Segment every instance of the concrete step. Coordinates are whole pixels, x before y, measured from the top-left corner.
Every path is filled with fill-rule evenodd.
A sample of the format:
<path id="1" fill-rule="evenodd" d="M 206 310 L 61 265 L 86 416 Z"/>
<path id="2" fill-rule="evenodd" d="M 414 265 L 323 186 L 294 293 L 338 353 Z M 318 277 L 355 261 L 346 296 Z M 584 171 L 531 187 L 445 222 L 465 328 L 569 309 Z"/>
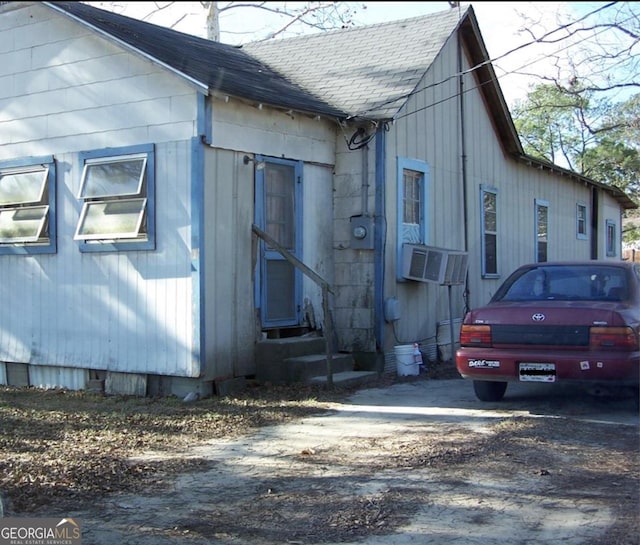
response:
<path id="1" fill-rule="evenodd" d="M 268 364 L 274 362 L 280 362 L 287 358 L 309 354 L 326 352 L 325 338 L 316 336 L 301 336 L 277 339 L 265 339 L 256 343 L 256 358 L 257 362 Z"/>
<path id="2" fill-rule="evenodd" d="M 332 379 L 334 387 L 350 387 L 364 385 L 375 381 L 379 378 L 379 374 L 375 371 L 343 371 L 345 372 L 332 373 Z M 310 384 L 314 384 L 327 385 L 327 378 L 326 374 L 323 376 L 318 376 L 312 377 L 309 381 Z"/>
<path id="3" fill-rule="evenodd" d="M 306 382 L 311 378 L 315 376 L 327 374 L 327 358 L 326 353 L 317 353 L 300 356 L 291 357 L 284 359 L 283 363 L 287 370 L 287 379 L 288 383 Z M 333 354 L 331 362 L 332 374 L 354 370 L 354 361 L 351 354 Z"/>
<path id="4" fill-rule="evenodd" d="M 276 339 L 265 339 L 257 343 L 256 380 L 260 383 L 285 384 L 302 383 L 327 383 L 327 365 L 326 346 L 324 337 L 307 336 Z M 369 370 L 355 371 L 356 364 L 352 354 L 337 353 L 332 355 L 331 364 L 333 381 L 334 385 L 351 385 L 372 380 L 378 378 L 378 372 Z"/>
<path id="5" fill-rule="evenodd" d="M 276 339 L 265 339 L 258 342 L 256 346 L 256 380 L 261 383 L 287 384 L 290 380 L 288 367 L 284 361 L 288 359 L 313 354 L 326 353 L 325 338 L 313 335 Z"/>

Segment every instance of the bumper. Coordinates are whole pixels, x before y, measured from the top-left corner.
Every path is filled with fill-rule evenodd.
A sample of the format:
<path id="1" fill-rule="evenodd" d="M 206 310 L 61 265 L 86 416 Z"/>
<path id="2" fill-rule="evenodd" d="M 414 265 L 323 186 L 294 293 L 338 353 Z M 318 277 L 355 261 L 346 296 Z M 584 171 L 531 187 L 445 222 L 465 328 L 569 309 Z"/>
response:
<path id="1" fill-rule="evenodd" d="M 560 351 L 556 352 L 528 350 L 475 348 L 461 347 L 456 351 L 456 368 L 463 378 L 476 380 L 556 382 L 565 381 L 606 383 L 614 385 L 637 385 L 640 379 L 640 352 L 625 353 L 621 352 L 604 352 L 600 353 L 571 351 Z"/>

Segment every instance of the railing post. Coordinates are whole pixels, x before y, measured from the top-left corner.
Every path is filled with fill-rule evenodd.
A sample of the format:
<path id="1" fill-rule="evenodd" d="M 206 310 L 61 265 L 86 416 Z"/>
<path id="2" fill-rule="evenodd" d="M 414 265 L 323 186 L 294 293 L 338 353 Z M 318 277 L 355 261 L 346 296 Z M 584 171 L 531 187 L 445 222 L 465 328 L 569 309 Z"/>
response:
<path id="1" fill-rule="evenodd" d="M 327 388 L 332 390 L 333 386 L 332 354 L 333 352 L 332 342 L 333 336 L 333 328 L 332 319 L 330 311 L 329 298 L 329 290 L 326 282 L 322 287 L 323 308 L 325 328 L 324 334 L 325 334 L 326 359 L 327 365 Z"/>
<path id="2" fill-rule="evenodd" d="M 330 288 L 328 283 L 314 271 L 311 269 L 269 235 L 253 223 L 252 230 L 256 235 L 278 251 L 287 261 L 300 270 L 322 288 L 322 302 L 325 326 L 324 329 L 327 366 L 327 388 L 333 388 L 332 354 L 333 352 L 332 342 L 333 336 L 333 328 L 332 319 L 330 311 L 329 298 Z"/>

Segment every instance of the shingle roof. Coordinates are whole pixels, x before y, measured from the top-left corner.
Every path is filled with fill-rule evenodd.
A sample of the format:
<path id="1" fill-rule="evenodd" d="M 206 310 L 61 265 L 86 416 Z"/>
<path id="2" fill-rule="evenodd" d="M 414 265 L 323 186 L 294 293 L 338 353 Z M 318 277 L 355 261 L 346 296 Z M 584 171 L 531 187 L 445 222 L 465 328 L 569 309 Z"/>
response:
<path id="1" fill-rule="evenodd" d="M 619 188 L 602 184 L 524 154 L 520 142 L 488 56 L 471 6 L 404 20 L 289 39 L 249 44 L 240 48 L 207 40 L 96 8 L 79 2 L 42 2 L 106 33 L 207 87 L 235 97 L 283 108 L 340 118 L 361 117 L 372 119 L 390 119 L 397 113 L 449 39 L 458 31 L 462 39 L 467 42 L 471 63 L 478 66 L 475 73 L 492 117 L 497 134 L 508 153 L 522 161 L 566 174 L 609 191 L 625 209 L 639 207 Z"/>
<path id="2" fill-rule="evenodd" d="M 361 116 L 369 118 L 392 118 L 413 91 L 466 13 L 468 6 L 460 15 L 456 9 L 409 19 L 344 30 L 328 32 L 282 40 L 273 40 L 245 45 L 242 49 L 271 66 L 292 81 L 315 94 L 321 96 L 336 108 L 346 111 L 352 116 Z"/>
<path id="3" fill-rule="evenodd" d="M 461 16 L 456 8 L 420 17 L 357 28 L 321 33 L 282 40 L 274 40 L 237 47 L 207 40 L 100 9 L 80 2 L 45 2 L 105 32 L 214 90 L 230 95 L 285 108 L 339 117 L 391 118 L 400 109 L 456 28 L 468 9 L 463 10 Z"/>
<path id="4" fill-rule="evenodd" d="M 100 9 L 80 2 L 44 2 L 114 37 L 200 83 L 205 84 L 209 89 L 261 103 L 306 112 L 342 118 L 346 116 L 344 112 L 301 88 L 240 48 L 207 40 Z"/>

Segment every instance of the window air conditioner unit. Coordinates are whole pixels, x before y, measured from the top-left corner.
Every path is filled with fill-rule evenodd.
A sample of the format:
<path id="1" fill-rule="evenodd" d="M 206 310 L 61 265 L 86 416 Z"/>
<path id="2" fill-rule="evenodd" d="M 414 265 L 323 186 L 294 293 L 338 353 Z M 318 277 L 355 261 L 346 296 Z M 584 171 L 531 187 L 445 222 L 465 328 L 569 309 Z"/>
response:
<path id="1" fill-rule="evenodd" d="M 402 276 L 407 279 L 424 282 L 430 282 L 445 285 L 455 285 L 464 283 L 467 271 L 468 256 L 467 252 L 415 244 L 403 244 L 402 255 Z"/>

